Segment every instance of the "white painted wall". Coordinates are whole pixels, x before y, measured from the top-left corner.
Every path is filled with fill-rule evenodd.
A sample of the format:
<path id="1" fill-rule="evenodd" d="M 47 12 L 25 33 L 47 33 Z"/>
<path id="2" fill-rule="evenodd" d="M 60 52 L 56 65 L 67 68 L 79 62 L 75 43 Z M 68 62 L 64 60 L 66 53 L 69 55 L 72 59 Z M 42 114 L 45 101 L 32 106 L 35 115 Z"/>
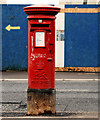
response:
<path id="1" fill-rule="evenodd" d="M 64 30 L 64 22 L 65 16 L 64 18 L 65 14 L 63 13 L 59 13 L 58 15 L 57 13 L 56 20 L 56 26 L 57 24 L 56 30 Z"/>
<path id="2" fill-rule="evenodd" d="M 0 4 L 6 4 L 7 2 L 7 0 L 0 0 Z"/>
<path id="3" fill-rule="evenodd" d="M 64 30 L 64 21 L 65 17 L 64 19 L 65 13 L 60 13 L 56 15 L 56 30 Z M 61 8 L 62 9 L 66 8 L 65 7 L 65 5 L 63 4 L 59 4 L 61 5 L 56 5 L 56 6 Z"/>
<path id="4" fill-rule="evenodd" d="M 6 0 L 7 2 L 7 4 L 59 4 L 59 0 Z"/>
<path id="5" fill-rule="evenodd" d="M 64 67 L 64 41 L 55 41 L 55 67 Z M 64 18 L 65 20 L 64 15 L 66 14 L 62 13 L 58 13 L 60 14 L 57 14 L 56 19 L 56 31 L 59 30 L 57 31 L 64 30 Z M 56 6 L 61 8 L 64 9 L 65 5 L 63 4 L 59 4 L 61 5 L 56 5 Z M 56 36 L 55 35 L 55 37 L 56 37 Z"/>
<path id="6" fill-rule="evenodd" d="M 55 44 L 55 67 L 64 67 L 64 41 L 56 41 Z"/>
<path id="7" fill-rule="evenodd" d="M 89 5 L 90 2 L 90 4 L 94 3 L 98 3 L 100 0 L 89 0 L 87 1 Z"/>
<path id="8" fill-rule="evenodd" d="M 66 3 L 67 5 L 67 3 L 71 4 L 75 3 L 76 4 L 81 4 L 85 1 L 83 0 L 59 0 L 60 4 L 62 3 L 65 4 Z M 94 4 L 99 2 L 100 0 L 87 0 L 88 5 L 89 4 L 93 4 L 94 2 Z"/>

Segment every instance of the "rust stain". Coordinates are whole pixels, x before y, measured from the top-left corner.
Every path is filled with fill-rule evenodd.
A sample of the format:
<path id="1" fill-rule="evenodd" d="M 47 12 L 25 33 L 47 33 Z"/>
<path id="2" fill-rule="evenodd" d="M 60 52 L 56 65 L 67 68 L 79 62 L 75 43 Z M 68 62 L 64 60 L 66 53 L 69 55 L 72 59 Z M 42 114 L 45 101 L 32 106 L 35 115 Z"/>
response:
<path id="1" fill-rule="evenodd" d="M 58 30 L 56 31 L 64 32 L 64 30 Z"/>
<path id="2" fill-rule="evenodd" d="M 76 8 L 68 8 L 62 9 L 61 8 L 60 13 L 96 13 L 100 12 L 100 8 L 80 8 L 74 7 Z"/>
<path id="3" fill-rule="evenodd" d="M 36 92 L 28 92 L 27 95 L 27 114 L 30 115 L 36 115 L 40 114 L 47 113 L 55 114 L 56 112 L 56 93 L 50 93 L 52 94 L 48 93 Z M 28 98 L 32 97 L 31 98 L 31 99 Z"/>
<path id="4" fill-rule="evenodd" d="M 55 71 L 64 71 L 75 72 L 73 71 L 78 72 L 100 72 L 100 67 L 57 67 L 56 66 Z"/>

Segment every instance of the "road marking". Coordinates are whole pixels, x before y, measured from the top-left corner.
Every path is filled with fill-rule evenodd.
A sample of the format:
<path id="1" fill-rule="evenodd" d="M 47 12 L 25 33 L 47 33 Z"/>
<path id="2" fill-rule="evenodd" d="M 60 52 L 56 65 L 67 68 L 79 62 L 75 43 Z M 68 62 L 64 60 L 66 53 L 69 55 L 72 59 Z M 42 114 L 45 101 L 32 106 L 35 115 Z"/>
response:
<path id="1" fill-rule="evenodd" d="M 56 88 L 56 92 L 59 92 L 59 93 L 65 93 L 65 92 L 77 92 L 77 93 L 95 93 L 95 95 L 98 95 L 99 92 L 98 90 L 94 90 L 93 92 L 92 90 L 86 90 L 86 89 L 84 89 L 83 90 L 82 89 L 80 90 L 80 89 L 78 90 L 78 89 L 66 89 L 64 90 L 63 89 L 62 90 L 61 89 L 60 90 Z M 26 90 L 24 90 L 24 92 L 27 92 L 27 89 Z M 96 94 L 97 93 L 97 94 Z"/>
<path id="2" fill-rule="evenodd" d="M 54 79 L 57 81 L 99 81 L 100 79 Z M 20 81 L 18 80 L 23 81 L 28 81 L 28 79 L 22 79 L 18 78 L 20 79 L 15 79 L 11 78 L 11 79 L 6 78 L 2 79 L 4 78 L 0 79 L 0 81 Z"/>
<path id="3" fill-rule="evenodd" d="M 87 92 L 94 93 L 98 93 L 98 90 L 93 91 L 85 89 L 81 90 L 83 89 L 68 89 L 62 90 L 56 89 L 56 92 Z M 98 89 L 98 88 L 97 87 L 97 89 Z"/>
<path id="4" fill-rule="evenodd" d="M 21 29 L 20 28 L 20 26 L 13 26 L 15 27 L 11 26 L 10 27 L 10 23 L 5 29 L 9 31 L 12 29 L 17 30 Z"/>
<path id="5" fill-rule="evenodd" d="M 87 81 L 85 80 L 90 81 L 96 80 L 96 81 L 100 80 L 100 79 L 80 79 L 76 78 L 78 79 L 56 79 L 54 80 L 61 81 L 59 80 L 68 81 Z"/>

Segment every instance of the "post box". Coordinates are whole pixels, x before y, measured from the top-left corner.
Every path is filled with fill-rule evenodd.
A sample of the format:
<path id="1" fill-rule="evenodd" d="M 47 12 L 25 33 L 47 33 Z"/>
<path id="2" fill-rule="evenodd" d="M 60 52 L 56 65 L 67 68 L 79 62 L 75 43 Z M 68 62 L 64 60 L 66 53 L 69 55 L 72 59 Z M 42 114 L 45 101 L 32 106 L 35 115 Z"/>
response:
<path id="1" fill-rule="evenodd" d="M 24 9 L 25 13 L 29 16 L 27 17 L 28 19 L 28 81 L 27 100 L 27 114 L 36 114 L 48 112 L 55 113 L 56 96 L 55 89 L 55 17 L 56 19 L 55 15 L 60 11 L 60 8 L 48 5 L 33 5 L 35 6 L 24 7 Z"/>

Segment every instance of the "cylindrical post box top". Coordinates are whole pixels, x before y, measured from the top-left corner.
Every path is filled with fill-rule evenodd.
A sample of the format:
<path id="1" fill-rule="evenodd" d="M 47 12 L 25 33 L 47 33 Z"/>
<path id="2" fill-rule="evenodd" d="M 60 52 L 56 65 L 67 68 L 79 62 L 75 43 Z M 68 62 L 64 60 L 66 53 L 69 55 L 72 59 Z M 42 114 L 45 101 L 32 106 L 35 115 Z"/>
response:
<path id="1" fill-rule="evenodd" d="M 43 14 L 56 15 L 60 10 L 60 8 L 54 6 L 48 5 L 34 5 L 30 6 L 24 7 L 24 11 L 25 11 L 27 15 L 38 14 Z"/>

